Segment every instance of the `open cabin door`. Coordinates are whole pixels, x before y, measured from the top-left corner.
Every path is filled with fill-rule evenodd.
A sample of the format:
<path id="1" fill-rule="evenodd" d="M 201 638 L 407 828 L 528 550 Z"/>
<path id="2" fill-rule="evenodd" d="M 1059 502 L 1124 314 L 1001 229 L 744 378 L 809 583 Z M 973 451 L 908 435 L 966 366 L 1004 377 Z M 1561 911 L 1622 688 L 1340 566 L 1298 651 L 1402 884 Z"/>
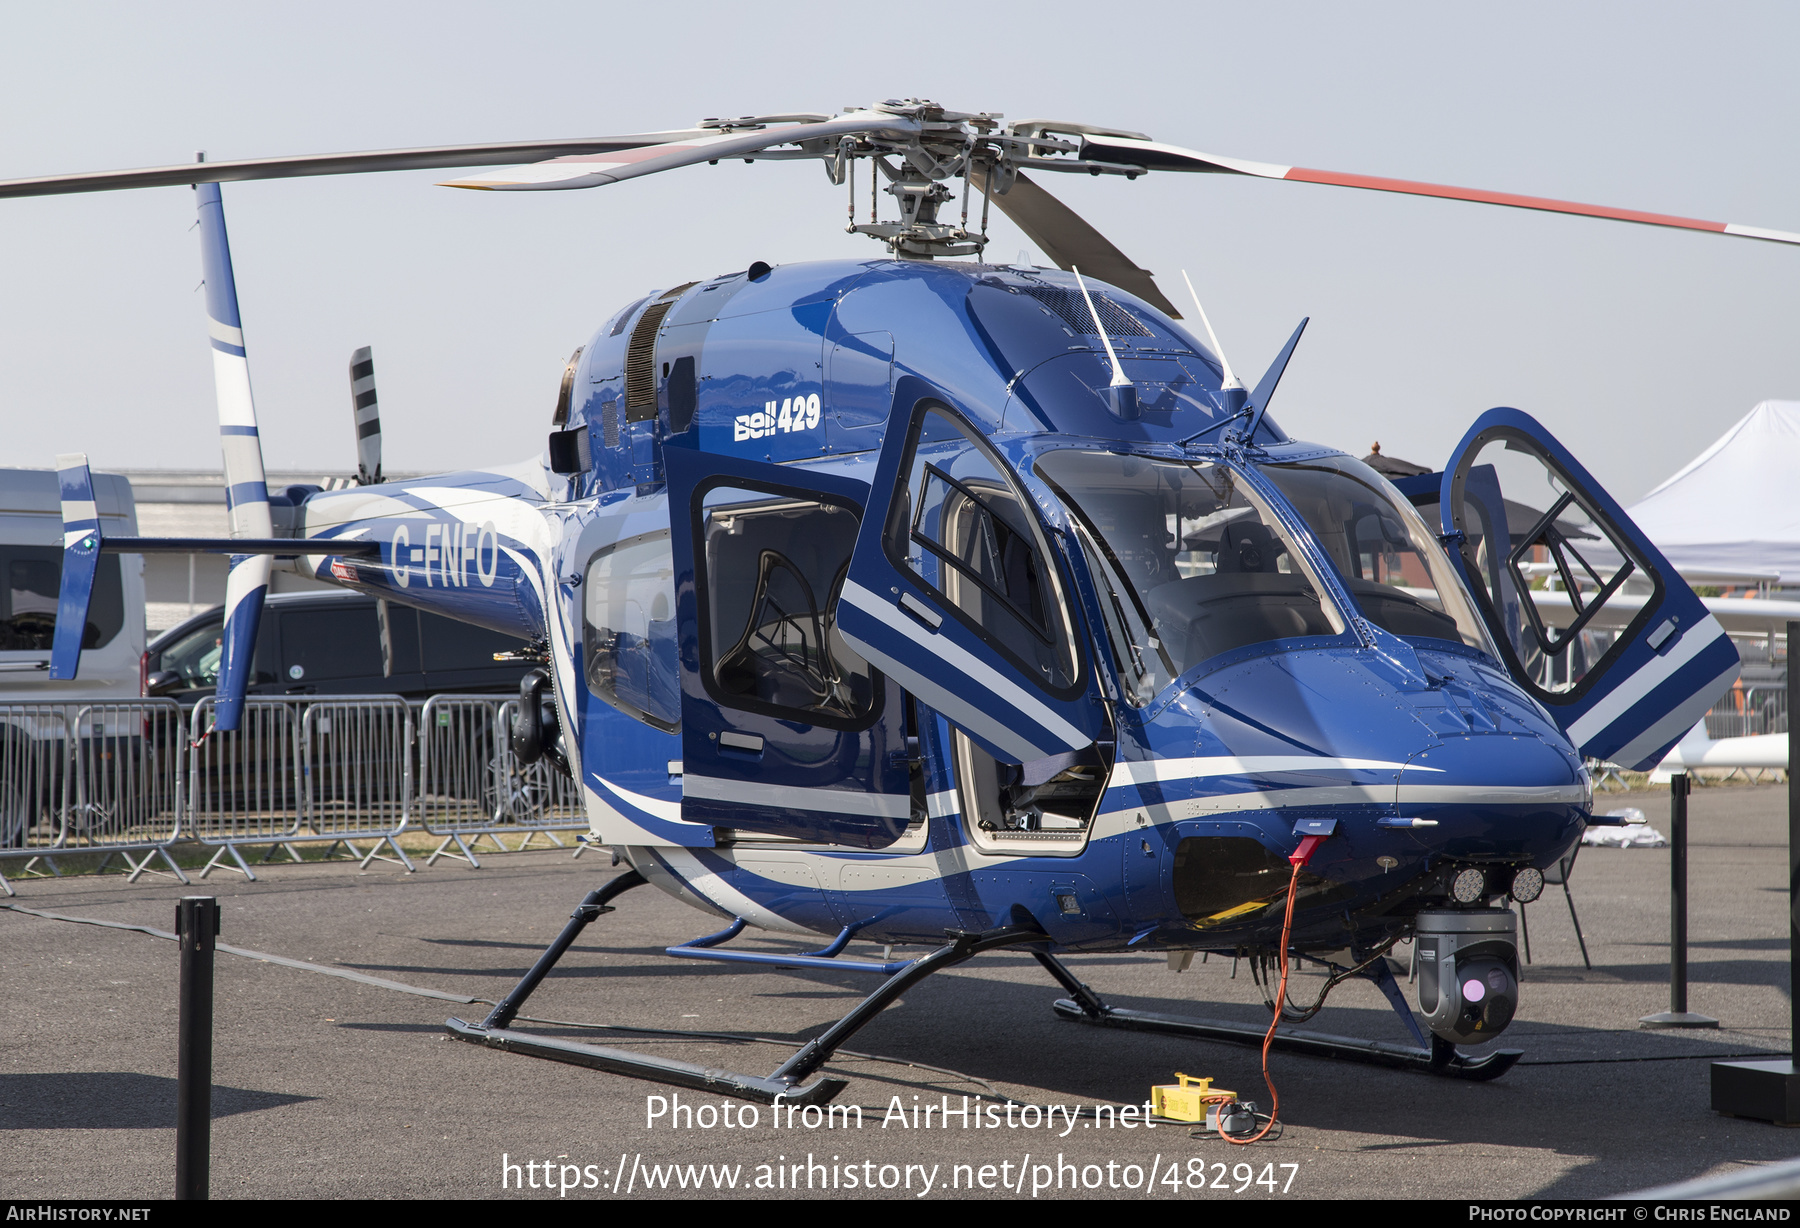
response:
<path id="1" fill-rule="evenodd" d="M 901 689 L 887 680 L 837 630 L 835 611 L 850 569 L 870 489 L 857 480 L 679 447 L 665 448 L 679 635 L 683 772 L 682 819 L 722 827 L 862 848 L 882 848 L 900 838 L 914 818 Z"/>
<path id="2" fill-rule="evenodd" d="M 1089 671 L 1071 599 L 1033 502 L 982 435 L 940 403 L 903 397 L 889 424 L 837 619 L 847 643 L 1001 762 L 1019 764 L 1084 751 L 1103 736 L 1104 713 L 1088 692 Z"/>
<path id="3" fill-rule="evenodd" d="M 1701 717 L 1738 676 L 1740 658 L 1726 633 L 1669 563 L 1577 461 L 1533 417 L 1504 407 L 1484 413 L 1464 438 L 1443 473 L 1439 494 L 1442 525 L 1452 555 L 1515 679 L 1545 706 L 1583 755 L 1637 769 L 1651 768 Z"/>

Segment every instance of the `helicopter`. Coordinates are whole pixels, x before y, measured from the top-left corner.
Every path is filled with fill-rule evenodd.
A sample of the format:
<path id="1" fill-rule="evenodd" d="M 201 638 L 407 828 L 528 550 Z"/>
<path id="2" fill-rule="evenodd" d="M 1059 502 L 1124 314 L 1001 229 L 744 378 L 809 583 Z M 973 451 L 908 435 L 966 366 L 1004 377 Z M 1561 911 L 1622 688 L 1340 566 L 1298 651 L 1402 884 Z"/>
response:
<path id="1" fill-rule="evenodd" d="M 232 534 L 229 539 L 103 537 L 79 454 L 60 457 L 66 542 L 52 678 L 71 678 L 101 552 L 211 551 L 232 556 L 214 730 L 235 729 L 273 565 L 531 640 L 513 752 L 551 761 L 580 784 L 593 842 L 628 870 L 589 893 L 537 963 L 479 1023 L 450 1019 L 452 1037 L 495 1048 L 765 1103 L 824 1104 L 845 1088 L 821 1073 L 835 1049 L 922 978 L 995 949 L 1028 951 L 1066 993 L 1059 1016 L 1101 1027 L 1261 1045 L 1472 1080 L 1496 1079 L 1519 1059 L 1493 1042 L 1517 1012 L 1519 984 L 1512 901 L 1534 900 L 1594 816 L 1587 764 L 1649 768 L 1732 683 L 1740 662 L 1696 594 L 1571 453 L 1526 412 L 1502 407 L 1478 416 L 1441 471 L 1393 482 L 1332 447 L 1290 439 L 1268 411 L 1306 321 L 1247 387 L 1226 359 L 1195 296 L 1205 342 L 1152 277 L 1026 173 L 1226 173 L 1437 197 L 1798 244 L 1800 234 L 1249 161 L 1162 144 L 1144 133 L 949 109 L 908 98 L 837 113 L 707 118 L 688 130 L 508 145 L 480 145 L 195 164 L 0 182 L 0 197 L 192 184 L 197 192 Z M 567 362 L 542 455 L 514 465 L 382 481 L 372 359 L 352 361 L 360 466 L 355 486 L 268 491 L 229 256 L 220 183 L 390 169 L 496 167 L 448 185 L 479 190 L 580 189 L 728 158 L 818 161 L 849 198 L 849 228 L 886 246 L 870 259 L 763 264 L 663 288 L 618 309 Z M 728 965 L 849 970 L 880 978 L 877 987 L 765 1077 L 516 1030 L 524 1002 L 590 923 L 648 883 L 726 924 L 667 950 Z M 1057 958 L 1066 953 L 1139 952 L 1184 969 L 1197 952 L 1249 958 L 1273 991 L 1268 1029 L 1112 1007 Z M 1373 981 L 1400 1017 L 1405 1044 L 1308 1033 L 1280 1022 L 1311 1017 L 1336 985 Z M 1058 267 L 987 262 L 989 207 L 1001 209 Z M 1318 1004 L 1294 1011 L 1286 985 L 1294 957 L 1329 970 Z M 747 929 L 830 941 L 799 955 L 729 945 Z M 1414 939 L 1418 1017 L 1386 957 Z M 881 960 L 847 957 L 851 941 L 888 948 Z"/>

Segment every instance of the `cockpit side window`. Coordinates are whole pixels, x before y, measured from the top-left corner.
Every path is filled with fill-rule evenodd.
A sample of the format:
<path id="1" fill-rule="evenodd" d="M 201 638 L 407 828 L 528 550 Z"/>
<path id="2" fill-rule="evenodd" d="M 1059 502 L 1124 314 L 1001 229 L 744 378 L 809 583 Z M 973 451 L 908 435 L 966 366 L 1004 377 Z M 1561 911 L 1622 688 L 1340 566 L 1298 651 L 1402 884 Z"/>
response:
<path id="1" fill-rule="evenodd" d="M 1135 702 L 1143 703 L 1186 670 L 1222 653 L 1272 640 L 1341 634 L 1345 624 L 1274 515 L 1229 465 L 1202 461 L 1178 461 L 1060 448 L 1038 458 L 1036 468 L 1072 512 L 1094 569 L 1102 603 L 1112 600 L 1108 630 L 1128 645 L 1117 654 L 1131 659 L 1122 681 Z"/>
<path id="2" fill-rule="evenodd" d="M 596 696 L 627 714 L 664 731 L 678 730 L 681 712 L 672 553 L 667 529 L 634 537 L 598 552 L 590 562 L 583 587 L 585 659 L 588 685 Z"/>

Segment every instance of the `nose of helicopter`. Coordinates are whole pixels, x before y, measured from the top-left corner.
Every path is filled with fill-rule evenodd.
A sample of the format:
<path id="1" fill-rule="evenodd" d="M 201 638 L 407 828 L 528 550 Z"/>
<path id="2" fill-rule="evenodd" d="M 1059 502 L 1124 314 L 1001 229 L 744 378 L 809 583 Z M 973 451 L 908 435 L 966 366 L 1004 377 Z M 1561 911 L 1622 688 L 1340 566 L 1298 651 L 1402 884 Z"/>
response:
<path id="1" fill-rule="evenodd" d="M 1418 846 L 1450 859 L 1543 863 L 1561 852 L 1576 835 L 1590 800 L 1590 782 L 1579 760 L 1570 751 L 1529 733 L 1443 737 L 1409 757 L 1396 782 L 1394 806 L 1398 819 L 1431 823 L 1409 828 Z"/>
<path id="2" fill-rule="evenodd" d="M 1237 663 L 1194 682 L 1156 721 L 1151 751 L 1160 757 L 1199 754 L 1206 763 L 1222 752 L 1250 778 L 1218 789 L 1260 789 L 1283 810 L 1338 816 L 1343 840 L 1324 850 L 1324 860 L 1393 858 L 1419 867 L 1445 859 L 1550 864 L 1576 837 L 1592 795 L 1580 758 L 1555 726 L 1511 684 L 1464 661 L 1432 660 L 1432 685 L 1400 685 L 1353 654 L 1301 650 Z M 1220 797 L 1203 808 L 1224 809 L 1236 800 Z"/>

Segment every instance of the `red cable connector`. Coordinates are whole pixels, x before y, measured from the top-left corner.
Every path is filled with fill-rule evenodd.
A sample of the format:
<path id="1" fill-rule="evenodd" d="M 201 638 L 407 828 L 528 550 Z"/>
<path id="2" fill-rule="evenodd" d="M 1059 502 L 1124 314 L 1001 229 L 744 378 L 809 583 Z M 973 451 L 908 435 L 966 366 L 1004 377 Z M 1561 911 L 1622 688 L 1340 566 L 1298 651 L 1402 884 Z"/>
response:
<path id="1" fill-rule="evenodd" d="M 1294 853 L 1290 855 L 1289 860 L 1295 867 L 1305 866 L 1317 849 L 1330 836 L 1321 834 L 1303 835 Z"/>

